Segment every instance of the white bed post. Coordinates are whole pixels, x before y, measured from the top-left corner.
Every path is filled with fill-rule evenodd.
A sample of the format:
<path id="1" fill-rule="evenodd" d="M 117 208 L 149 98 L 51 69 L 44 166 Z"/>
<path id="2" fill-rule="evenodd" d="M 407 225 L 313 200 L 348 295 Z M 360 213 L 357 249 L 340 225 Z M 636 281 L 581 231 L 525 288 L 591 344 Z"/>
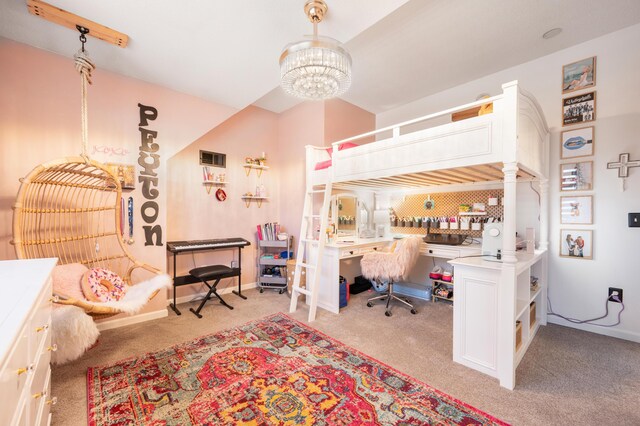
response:
<path id="1" fill-rule="evenodd" d="M 550 150 L 550 135 L 547 131 L 543 144 L 544 143 L 542 151 L 542 171 L 544 175 L 540 177 L 540 239 L 539 250 L 548 250 L 549 246 L 549 179 L 548 181 L 550 167 L 549 166 L 550 158 L 549 154 Z M 546 283 L 546 275 L 545 274 L 544 279 Z"/>
<path id="2" fill-rule="evenodd" d="M 517 161 L 518 113 L 518 100 L 519 94 L 517 80 L 503 85 L 504 102 L 503 123 L 503 161 L 504 187 L 502 267 L 498 298 L 498 330 L 497 343 L 498 374 L 500 385 L 511 390 L 515 388 L 515 377 L 516 355 L 514 350 L 515 342 L 516 275 L 515 270 L 517 261 L 516 252 L 516 205 L 518 165 Z"/>
<path id="3" fill-rule="evenodd" d="M 517 181 L 516 181 L 518 169 L 517 162 L 517 140 L 518 134 L 517 130 L 518 112 L 518 85 L 516 80 L 502 85 L 504 97 L 503 116 L 503 160 L 504 186 L 503 239 L 502 260 L 508 263 L 516 263 L 517 259 L 515 254 L 516 242 L 516 201 Z"/>
<path id="4" fill-rule="evenodd" d="M 549 229 L 549 224 L 548 220 L 549 214 L 549 183 L 547 178 L 541 178 L 540 181 L 540 229 L 539 250 L 547 250 L 549 246 L 548 235 Z"/>
<path id="5" fill-rule="evenodd" d="M 512 390 L 515 386 L 515 343 L 516 272 L 515 268 L 517 260 L 516 255 L 516 191 L 517 183 L 516 179 L 518 168 L 516 163 L 507 163 L 502 170 L 504 174 L 504 211 L 503 234 L 503 258 L 502 277 L 499 292 L 500 307 L 498 316 L 499 320 L 498 333 L 498 364 L 500 385 Z"/>
<path id="6" fill-rule="evenodd" d="M 502 257 L 503 262 L 512 263 L 517 262 L 516 253 L 516 207 L 517 177 L 518 168 L 516 163 L 509 163 L 504 165 L 502 170 L 504 174 L 504 192 L 503 244 Z"/>

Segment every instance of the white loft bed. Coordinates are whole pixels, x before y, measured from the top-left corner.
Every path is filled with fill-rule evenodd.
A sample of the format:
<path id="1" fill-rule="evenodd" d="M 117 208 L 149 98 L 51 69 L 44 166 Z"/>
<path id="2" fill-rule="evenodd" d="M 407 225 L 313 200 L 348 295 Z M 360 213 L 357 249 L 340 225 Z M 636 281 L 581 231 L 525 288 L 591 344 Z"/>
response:
<path id="1" fill-rule="evenodd" d="M 502 85 L 503 94 L 332 143 L 332 157 L 325 147 L 306 147 L 307 187 L 331 184 L 334 189 L 378 191 L 451 185 L 457 187 L 479 183 L 502 183 L 504 190 L 504 206 L 502 264 L 478 259 L 460 259 L 452 262 L 456 268 L 456 302 L 454 306 L 454 360 L 475 369 L 499 378 L 501 386 L 513 389 L 515 385 L 515 370 L 539 326 L 546 324 L 546 254 L 548 247 L 548 174 L 549 132 L 543 113 L 534 98 L 519 88 L 517 80 Z M 538 181 L 540 190 L 540 231 L 538 248 L 534 255 L 525 256 L 516 252 L 516 189 L 518 181 Z M 450 117 L 453 113 L 484 105 L 493 102 L 493 113 L 414 131 L 417 125 Z M 530 322 L 519 349 L 515 349 L 516 330 L 515 319 L 523 320 L 529 308 L 529 301 L 537 301 L 537 316 Z M 540 276 L 541 288 L 538 292 L 529 294 L 529 275 L 533 272 Z M 392 137 L 340 150 L 346 144 L 374 138 L 385 132 Z M 332 164 L 325 169 L 315 170 L 318 163 L 330 159 Z"/>
<path id="2" fill-rule="evenodd" d="M 317 187 L 331 181 L 334 189 L 369 190 L 424 188 L 443 185 L 502 182 L 504 186 L 504 222 L 505 234 L 503 255 L 506 261 L 515 261 L 515 185 L 517 181 L 539 181 L 543 193 L 548 189 L 548 171 L 549 131 L 543 114 L 535 99 L 518 87 L 517 80 L 502 86 L 503 94 L 411 120 L 332 143 L 332 157 L 325 147 L 306 146 L 306 181 Z M 403 129 L 422 123 L 448 116 L 453 113 L 484 105 L 493 102 L 493 113 L 403 134 Z M 548 247 L 547 221 L 548 207 L 546 198 L 541 196 L 539 245 L 543 250 Z M 342 145 L 373 137 L 389 131 L 394 132 L 392 137 L 347 149 L 339 149 Z M 332 166 L 315 171 L 316 164 L 331 159 Z"/>

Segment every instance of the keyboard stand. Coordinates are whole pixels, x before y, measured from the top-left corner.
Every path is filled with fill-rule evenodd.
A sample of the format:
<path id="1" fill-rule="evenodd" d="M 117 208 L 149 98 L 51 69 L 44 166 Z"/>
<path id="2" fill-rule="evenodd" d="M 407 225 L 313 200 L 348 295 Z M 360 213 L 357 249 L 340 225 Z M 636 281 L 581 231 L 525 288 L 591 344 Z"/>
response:
<path id="1" fill-rule="evenodd" d="M 189 253 L 195 251 L 230 249 L 238 248 L 238 268 L 232 268 L 236 273 L 225 277 L 231 277 L 238 276 L 238 289 L 231 292 L 245 300 L 248 298 L 242 294 L 241 283 L 241 267 L 242 263 L 241 258 L 243 246 L 221 246 L 223 247 L 200 248 L 196 250 L 170 251 L 173 255 L 173 302 L 169 304 L 170 308 L 178 315 L 181 315 L 181 311 L 177 308 L 176 295 L 177 287 L 197 283 L 202 283 L 199 279 L 191 275 L 178 276 L 176 275 L 177 267 L 177 255 L 183 253 Z"/>

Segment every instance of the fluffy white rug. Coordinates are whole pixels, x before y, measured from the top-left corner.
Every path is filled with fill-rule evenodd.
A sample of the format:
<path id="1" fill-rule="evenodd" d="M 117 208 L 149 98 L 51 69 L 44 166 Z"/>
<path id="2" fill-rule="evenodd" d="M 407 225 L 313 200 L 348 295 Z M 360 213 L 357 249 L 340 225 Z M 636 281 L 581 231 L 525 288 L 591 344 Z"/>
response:
<path id="1" fill-rule="evenodd" d="M 126 293 L 122 299 L 118 301 L 102 302 L 86 302 L 92 305 L 99 306 L 108 306 L 113 307 L 124 313 L 131 315 L 138 313 L 143 306 L 147 303 L 150 296 L 156 291 L 161 289 L 170 287 L 172 283 L 171 277 L 165 273 L 154 277 L 146 281 L 138 283 L 129 287 Z"/>
<path id="2" fill-rule="evenodd" d="M 85 313 L 83 309 L 73 306 L 55 305 L 52 314 L 52 342 L 57 345 L 57 351 L 52 352 L 52 364 L 62 364 L 79 358 L 90 347 L 95 343 L 99 335 L 99 332 L 95 323 L 91 317 Z"/>
<path id="3" fill-rule="evenodd" d="M 96 342 L 99 332 L 94 320 L 79 307 L 67 305 L 55 305 L 52 314 L 52 342 L 56 343 L 58 348 L 52 355 L 52 364 L 62 364 L 77 359 Z M 131 315 L 137 313 L 147 303 L 149 298 L 155 291 L 170 287 L 172 280 L 167 274 L 156 276 L 148 280 L 129 287 L 124 297 L 119 301 L 106 302 L 102 303 L 94 302 L 87 302 L 93 305 L 100 306 L 112 306 L 123 312 Z"/>

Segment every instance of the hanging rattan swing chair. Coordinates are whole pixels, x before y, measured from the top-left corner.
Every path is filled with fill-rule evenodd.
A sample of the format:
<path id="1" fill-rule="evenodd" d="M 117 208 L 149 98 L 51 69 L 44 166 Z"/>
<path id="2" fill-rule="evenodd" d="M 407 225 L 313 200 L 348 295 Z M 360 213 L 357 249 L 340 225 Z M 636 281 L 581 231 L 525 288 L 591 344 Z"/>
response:
<path id="1" fill-rule="evenodd" d="M 90 73 L 79 69 L 82 75 L 83 127 L 83 156 L 68 157 L 38 165 L 22 180 L 14 207 L 13 222 L 13 242 L 17 259 L 51 258 L 57 257 L 60 264 L 80 263 L 89 268 L 100 267 L 117 273 L 129 286 L 134 284 L 133 271 L 140 269 L 159 275 L 159 270 L 134 258 L 126 248 L 121 231 L 121 186 L 118 180 L 104 165 L 88 158 L 86 151 L 86 83 L 90 81 Z M 69 298 L 56 300 L 57 303 L 79 306 L 95 319 L 108 317 L 125 311 L 117 306 L 93 303 L 83 300 Z M 89 62 L 92 70 L 93 65 L 87 57 L 80 60 Z M 148 299 L 154 297 L 159 291 L 155 290 Z"/>

